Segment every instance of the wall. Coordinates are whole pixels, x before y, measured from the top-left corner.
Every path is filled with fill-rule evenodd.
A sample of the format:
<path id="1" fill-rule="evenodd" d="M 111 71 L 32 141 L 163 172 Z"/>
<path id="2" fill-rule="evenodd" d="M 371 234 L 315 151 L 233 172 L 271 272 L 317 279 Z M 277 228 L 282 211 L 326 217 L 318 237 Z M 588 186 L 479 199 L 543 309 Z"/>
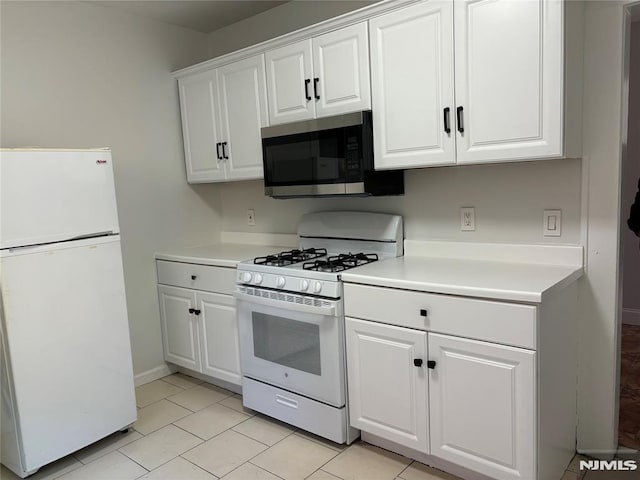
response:
<path id="1" fill-rule="evenodd" d="M 178 27 L 162 24 L 113 9 L 82 2 L 21 2 L 3 1 L 1 5 L 1 106 L 2 146 L 84 147 L 109 146 L 113 151 L 116 191 L 118 201 L 134 367 L 137 374 L 164 367 L 155 277 L 154 252 L 174 243 L 199 244 L 218 238 L 218 194 L 214 186 L 189 186 L 185 180 L 181 132 L 176 82 L 168 75 L 172 71 L 206 59 L 207 35 Z"/>
<path id="2" fill-rule="evenodd" d="M 640 124 L 640 21 L 635 21 L 632 25 L 630 43 L 629 102 L 628 131 L 630 132 L 627 143 L 626 154 L 623 160 L 622 187 L 622 206 L 623 224 L 622 228 L 623 246 L 623 258 L 622 262 L 623 276 L 623 322 L 640 325 L 640 281 L 640 240 L 626 226 L 626 220 L 629 214 L 630 207 L 634 200 L 640 175 Z"/>
<path id="3" fill-rule="evenodd" d="M 567 159 L 496 165 L 432 168 L 405 171 L 405 195 L 396 197 L 275 200 L 265 197 L 262 181 L 229 183 L 221 186 L 222 210 L 222 229 L 228 231 L 237 231 L 281 233 L 295 233 L 300 215 L 311 211 L 343 209 L 388 212 L 403 215 L 405 223 L 405 237 L 412 239 L 442 239 L 460 241 L 535 243 L 580 243 L 580 198 L 581 160 Z M 563 209 L 562 237 L 544 237 L 542 233 L 544 208 Z M 476 210 L 476 232 L 462 232 L 460 228 L 460 209 L 464 206 L 474 206 Z M 256 227 L 247 226 L 246 217 L 248 208 L 255 209 Z"/>
<path id="4" fill-rule="evenodd" d="M 583 121 L 584 191 L 583 237 L 586 248 L 586 274 L 580 282 L 579 299 L 579 348 L 578 407 L 578 451 L 594 455 L 607 456 L 614 452 L 617 445 L 617 430 L 619 390 L 620 306 L 621 291 L 619 262 L 620 258 L 620 202 L 623 119 L 623 30 L 625 1 L 587 1 L 585 11 L 584 97 Z"/>
<path id="5" fill-rule="evenodd" d="M 244 48 L 261 42 L 340 15 L 377 2 L 378 0 L 367 1 L 361 0 L 299 0 L 289 2 L 218 30 L 209 34 L 209 53 L 211 58 Z"/>

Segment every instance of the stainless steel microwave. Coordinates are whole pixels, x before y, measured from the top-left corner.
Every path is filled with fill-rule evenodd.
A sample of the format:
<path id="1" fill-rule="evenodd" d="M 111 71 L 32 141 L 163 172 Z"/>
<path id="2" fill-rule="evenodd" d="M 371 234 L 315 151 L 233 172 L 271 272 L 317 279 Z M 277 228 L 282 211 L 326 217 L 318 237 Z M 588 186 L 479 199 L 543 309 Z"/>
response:
<path id="1" fill-rule="evenodd" d="M 374 171 L 372 115 L 370 110 L 343 115 L 261 128 L 264 175 L 265 195 L 277 198 L 350 195 L 366 196 L 371 195 L 396 195 L 404 193 L 404 179 L 403 170 Z"/>

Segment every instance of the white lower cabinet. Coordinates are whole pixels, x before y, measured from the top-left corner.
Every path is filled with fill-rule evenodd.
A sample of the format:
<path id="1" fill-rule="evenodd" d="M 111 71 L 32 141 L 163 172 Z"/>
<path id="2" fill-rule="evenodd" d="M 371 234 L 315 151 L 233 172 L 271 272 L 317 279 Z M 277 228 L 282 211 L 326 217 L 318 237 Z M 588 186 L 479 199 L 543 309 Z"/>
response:
<path id="1" fill-rule="evenodd" d="M 235 269 L 158 260 L 157 264 L 158 270 L 160 313 L 165 361 L 228 383 L 241 385 L 238 334 L 235 299 L 231 294 L 234 288 Z"/>
<path id="2" fill-rule="evenodd" d="M 429 370 L 429 401 L 431 454 L 499 480 L 534 478 L 535 438 L 535 352 L 527 350 L 445 335 L 430 334 L 428 338 L 429 359 L 436 362 L 434 368 Z"/>
<path id="3" fill-rule="evenodd" d="M 200 329 L 200 348 L 202 364 L 202 373 L 236 384 L 241 385 L 238 330 L 236 316 L 235 300 L 233 296 L 199 292 L 196 296 L 198 308 L 201 312 Z"/>
<path id="4" fill-rule="evenodd" d="M 421 451 L 428 451 L 428 415 L 427 408 L 428 390 L 426 369 L 427 333 L 420 331 L 350 318 L 346 318 L 346 335 L 348 366 L 348 383 L 351 426 L 381 436 L 402 445 Z"/>
<path id="5" fill-rule="evenodd" d="M 558 428 L 539 428 L 538 389 L 549 391 L 550 384 L 559 385 L 560 380 L 570 382 L 566 372 L 548 373 L 542 388 L 538 381 L 537 351 L 527 345 L 536 345 L 536 319 L 549 313 L 540 307 L 345 283 L 344 291 L 350 425 L 384 442 L 382 446 L 446 470 L 448 466 L 462 467 L 497 480 L 550 480 L 549 472 L 563 471 L 571 457 L 571 449 L 561 442 L 571 442 L 570 422 L 559 421 Z M 552 458 L 553 466 L 540 466 L 539 437 L 541 433 L 547 436 L 541 445 L 553 445 L 553 435 L 561 435 L 560 453 L 544 451 L 544 459 Z M 504 329 L 517 330 L 525 325 L 519 334 L 504 335 Z M 569 398 L 570 392 L 563 387 L 559 397 Z M 503 345 L 505 339 L 527 347 Z M 500 319 L 512 319 L 511 327 Z"/>
<path id="6" fill-rule="evenodd" d="M 159 285 L 158 289 L 160 305 L 160 312 L 165 360 L 174 364 L 200 372 L 200 360 L 198 336 L 198 330 L 195 317 L 192 312 L 195 301 L 195 293 L 191 290 L 163 285 Z"/>

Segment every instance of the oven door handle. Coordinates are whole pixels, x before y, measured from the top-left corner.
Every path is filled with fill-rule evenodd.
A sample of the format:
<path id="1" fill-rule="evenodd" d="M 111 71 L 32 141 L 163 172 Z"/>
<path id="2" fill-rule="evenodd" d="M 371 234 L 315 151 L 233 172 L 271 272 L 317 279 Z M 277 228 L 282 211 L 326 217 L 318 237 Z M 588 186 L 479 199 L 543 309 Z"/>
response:
<path id="1" fill-rule="evenodd" d="M 337 315 L 337 309 L 335 304 L 324 306 L 318 306 L 294 303 L 256 296 L 237 291 L 235 291 L 234 295 L 236 299 L 245 301 L 252 304 L 268 306 L 288 310 L 333 317 Z"/>

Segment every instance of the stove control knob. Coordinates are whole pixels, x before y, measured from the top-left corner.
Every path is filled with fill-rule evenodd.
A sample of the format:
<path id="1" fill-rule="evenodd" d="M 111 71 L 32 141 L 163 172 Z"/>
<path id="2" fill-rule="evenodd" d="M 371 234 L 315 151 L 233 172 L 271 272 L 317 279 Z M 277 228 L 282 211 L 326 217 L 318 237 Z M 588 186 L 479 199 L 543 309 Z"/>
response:
<path id="1" fill-rule="evenodd" d="M 321 292 L 323 284 L 319 281 L 316 281 L 314 284 L 313 289 L 314 293 L 318 294 L 319 293 Z"/>
<path id="2" fill-rule="evenodd" d="M 252 273 L 248 272 L 244 272 L 242 275 L 242 282 L 245 283 L 250 283 L 252 279 Z"/>
<path id="3" fill-rule="evenodd" d="M 303 291 L 307 291 L 309 287 L 309 281 L 305 279 L 304 278 L 301 282 L 300 286 L 300 290 Z"/>
<path id="4" fill-rule="evenodd" d="M 254 277 L 254 282 L 255 284 L 259 284 L 262 283 L 263 277 L 263 275 L 258 273 L 256 273 Z"/>
<path id="5" fill-rule="evenodd" d="M 285 285 L 286 281 L 284 277 L 281 276 L 277 278 L 276 282 L 276 286 L 279 288 L 283 288 Z"/>

